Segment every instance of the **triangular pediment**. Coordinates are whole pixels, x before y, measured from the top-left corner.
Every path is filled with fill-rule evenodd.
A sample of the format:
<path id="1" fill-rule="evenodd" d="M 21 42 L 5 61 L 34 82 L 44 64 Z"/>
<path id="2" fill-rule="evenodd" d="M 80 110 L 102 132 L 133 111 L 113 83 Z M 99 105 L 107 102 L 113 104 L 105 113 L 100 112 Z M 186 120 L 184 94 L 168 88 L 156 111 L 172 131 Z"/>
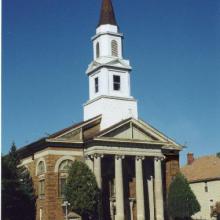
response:
<path id="1" fill-rule="evenodd" d="M 122 68 L 131 69 L 131 67 L 128 62 L 127 63 L 124 59 L 124 61 L 120 59 L 117 59 L 113 60 L 107 63 L 106 64 L 110 66 L 114 66 Z"/>
<path id="2" fill-rule="evenodd" d="M 115 129 L 109 132 L 102 136 L 102 137 L 106 137 L 120 139 L 127 139 L 142 140 L 151 141 L 156 140 L 154 137 L 147 133 L 143 130 L 136 126 L 136 125 L 132 123 L 128 123 Z"/>
<path id="3" fill-rule="evenodd" d="M 129 61 L 120 59 L 118 58 L 114 58 L 114 59 L 107 57 L 102 57 L 104 58 L 100 58 L 97 62 L 97 60 L 92 62 L 93 63 L 90 63 L 86 72 L 87 74 L 91 72 L 100 67 L 105 66 L 114 67 L 119 68 L 126 69 L 130 70 L 131 68 L 130 64 L 129 66 Z"/>
<path id="4" fill-rule="evenodd" d="M 87 139 L 93 136 L 100 131 L 100 128 L 101 116 L 97 116 L 87 121 L 84 121 L 82 122 L 69 127 L 55 133 L 47 138 L 47 141 L 58 142 L 83 142 L 84 139 Z"/>
<path id="5" fill-rule="evenodd" d="M 128 140 L 126 141 L 132 140 L 130 141 L 145 142 L 151 144 L 159 144 L 164 145 L 162 146 L 168 145 L 179 148 L 181 146 L 180 145 L 176 143 L 171 139 L 167 137 L 163 134 L 148 124 L 140 120 L 137 120 L 132 118 L 123 121 L 100 132 L 98 136 L 97 137 L 98 139 L 109 140 L 121 141 Z"/>
<path id="6" fill-rule="evenodd" d="M 77 128 L 79 129 L 71 129 L 70 131 L 66 132 L 63 134 L 59 135 L 59 136 L 54 138 L 54 140 L 60 141 L 64 140 L 62 141 L 81 141 L 82 139 L 82 132 L 81 128 Z"/>

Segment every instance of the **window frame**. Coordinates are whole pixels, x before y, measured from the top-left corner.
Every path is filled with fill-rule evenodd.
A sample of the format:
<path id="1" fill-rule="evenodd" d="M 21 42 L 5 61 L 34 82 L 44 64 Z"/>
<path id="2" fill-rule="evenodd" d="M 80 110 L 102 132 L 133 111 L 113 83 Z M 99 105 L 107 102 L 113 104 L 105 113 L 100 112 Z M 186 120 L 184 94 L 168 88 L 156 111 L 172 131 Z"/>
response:
<path id="1" fill-rule="evenodd" d="M 39 181 L 38 190 L 38 194 L 41 199 L 45 197 L 45 179 L 40 179 Z"/>
<path id="2" fill-rule="evenodd" d="M 111 43 L 111 52 L 112 56 L 117 57 L 118 57 L 118 42 L 116 40 L 112 40 Z"/>
<path id="3" fill-rule="evenodd" d="M 44 161 L 41 160 L 38 164 L 37 169 L 37 175 L 41 175 L 45 173 L 46 171 L 45 165 Z"/>
<path id="4" fill-rule="evenodd" d="M 119 75 L 115 75 L 114 73 L 113 78 L 113 90 L 116 91 L 120 91 L 121 89 L 121 76 Z M 118 79 L 120 80 L 115 80 Z"/>
<path id="5" fill-rule="evenodd" d="M 59 179 L 59 197 L 62 197 L 63 199 L 64 195 L 64 189 L 67 182 L 67 176 L 60 176 Z"/>
<path id="6" fill-rule="evenodd" d="M 94 80 L 94 89 L 95 93 L 98 93 L 99 91 L 99 77 L 95 77 Z"/>
<path id="7" fill-rule="evenodd" d="M 96 44 L 96 58 L 99 58 L 100 56 L 100 45 L 98 41 Z"/>
<path id="8" fill-rule="evenodd" d="M 67 164 L 71 163 L 75 162 L 70 159 L 66 159 L 62 161 L 61 161 L 58 167 L 58 196 L 62 198 L 64 198 L 64 187 L 67 182 L 68 174 L 68 168 L 67 168 L 64 167 L 68 166 L 69 167 L 72 166 Z M 64 168 L 66 168 L 65 169 L 61 169 Z"/>
<path id="9" fill-rule="evenodd" d="M 206 181 L 205 183 L 204 190 L 207 194 L 208 190 L 208 185 Z"/>

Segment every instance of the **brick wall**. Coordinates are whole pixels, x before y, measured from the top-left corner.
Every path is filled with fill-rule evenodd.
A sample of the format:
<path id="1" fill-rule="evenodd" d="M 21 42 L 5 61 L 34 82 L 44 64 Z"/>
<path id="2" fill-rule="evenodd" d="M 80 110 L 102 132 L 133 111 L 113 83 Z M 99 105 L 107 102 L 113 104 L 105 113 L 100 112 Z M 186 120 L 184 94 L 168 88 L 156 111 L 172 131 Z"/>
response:
<path id="1" fill-rule="evenodd" d="M 38 196 L 36 203 L 36 220 L 40 220 L 40 213 L 40 209 L 42 209 L 42 218 L 41 220 L 63 220 L 64 218 L 63 210 L 61 205 L 63 201 L 61 197 L 59 197 L 59 191 L 58 193 L 59 187 L 59 176 L 57 172 L 55 172 L 55 165 L 60 158 L 68 155 L 62 155 L 62 149 L 63 148 L 56 148 L 56 150 L 60 150 L 61 154 L 59 155 L 48 155 L 41 158 L 34 159 L 33 161 L 27 164 L 27 166 L 29 170 L 32 177 L 36 194 L 37 196 L 38 194 L 39 180 L 43 178 L 44 180 L 45 178 L 45 196 L 43 197 Z M 43 174 L 39 176 L 36 175 L 36 169 L 37 163 L 39 159 L 44 159 L 46 163 L 46 173 Z M 82 158 L 78 156 L 73 156 L 77 160 L 81 160 Z"/>

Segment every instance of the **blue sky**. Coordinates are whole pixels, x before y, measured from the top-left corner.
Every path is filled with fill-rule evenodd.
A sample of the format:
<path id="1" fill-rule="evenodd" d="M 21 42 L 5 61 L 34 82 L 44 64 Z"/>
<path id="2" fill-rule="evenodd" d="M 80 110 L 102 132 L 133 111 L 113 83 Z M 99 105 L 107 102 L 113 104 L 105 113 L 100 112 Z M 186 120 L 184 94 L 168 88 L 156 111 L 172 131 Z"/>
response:
<path id="1" fill-rule="evenodd" d="M 181 163 L 185 162 L 185 156 L 188 151 L 194 152 L 196 156 L 216 153 L 220 151 L 220 9 L 220 0 L 137 0 L 133 1 L 115 0 L 113 2 L 118 23 L 125 36 L 124 45 L 124 57 L 130 60 L 133 68 L 132 75 L 132 94 L 138 101 L 139 117 L 152 125 L 181 144 L 186 144 L 187 148 L 181 154 Z M 88 100 L 88 81 L 85 71 L 92 58 L 92 45 L 90 39 L 94 34 L 98 22 L 101 0 L 52 0 L 3 0 L 3 53 L 2 88 L 3 92 L 2 103 L 2 152 L 7 153 L 13 140 L 20 147 L 51 133 L 82 120 L 82 105 Z"/>

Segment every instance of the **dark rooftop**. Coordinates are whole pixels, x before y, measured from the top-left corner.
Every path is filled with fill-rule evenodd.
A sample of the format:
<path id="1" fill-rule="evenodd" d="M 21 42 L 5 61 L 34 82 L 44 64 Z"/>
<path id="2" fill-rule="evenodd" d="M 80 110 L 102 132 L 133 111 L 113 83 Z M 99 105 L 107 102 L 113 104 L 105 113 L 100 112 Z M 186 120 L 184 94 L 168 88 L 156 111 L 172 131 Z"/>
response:
<path id="1" fill-rule="evenodd" d="M 118 26 L 117 25 L 117 24 L 114 12 L 113 6 L 111 0 L 102 0 L 101 12 L 98 26 L 105 24 L 110 24 Z"/>

